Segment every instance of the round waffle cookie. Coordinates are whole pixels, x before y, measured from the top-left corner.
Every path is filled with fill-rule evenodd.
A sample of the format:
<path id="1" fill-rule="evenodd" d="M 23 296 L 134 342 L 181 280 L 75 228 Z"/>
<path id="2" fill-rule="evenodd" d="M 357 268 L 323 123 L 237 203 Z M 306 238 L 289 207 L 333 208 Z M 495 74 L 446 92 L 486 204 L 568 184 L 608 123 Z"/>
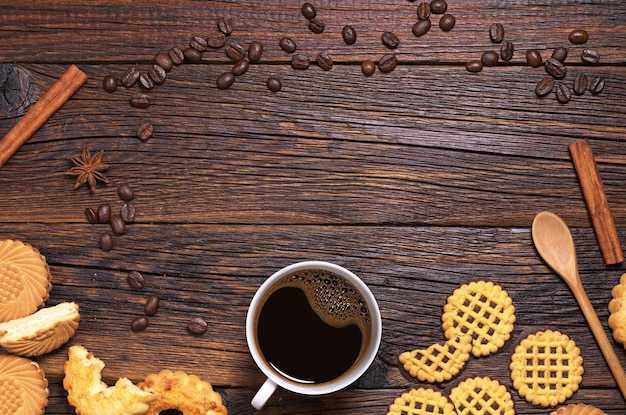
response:
<path id="1" fill-rule="evenodd" d="M 442 322 L 442 328 L 447 339 L 451 339 L 463 335 L 471 335 L 473 339 L 472 353 L 475 357 L 486 356 L 499 350 L 509 338 L 515 324 L 515 308 L 507 292 L 493 282 L 483 281 L 478 281 L 462 285 L 452 293 L 443 309 Z"/>
<path id="2" fill-rule="evenodd" d="M 0 415 L 40 415 L 44 414 L 48 401 L 49 392 L 47 379 L 37 363 L 25 358 L 7 354 L 0 354 L 0 398 Z"/>
<path id="3" fill-rule="evenodd" d="M 549 415 L 606 415 L 605 412 L 591 405 L 587 405 L 582 403 L 572 404 L 559 408 L 555 411 L 554 411 Z"/>
<path id="4" fill-rule="evenodd" d="M 506 387 L 499 382 L 488 377 L 475 377 L 473 378 L 465 379 L 452 389 L 449 396 L 455 407 L 458 415 L 515 415 L 514 404 L 511 396 Z"/>
<path id="5" fill-rule="evenodd" d="M 443 343 L 436 343 L 424 350 L 420 349 L 409 352 L 402 353 L 399 357 L 399 361 L 410 376 L 415 377 L 421 381 L 425 381 L 431 383 L 439 383 L 447 381 L 458 374 L 463 368 L 469 359 L 472 348 L 472 338 L 468 335 L 456 337 Z"/>
<path id="6" fill-rule="evenodd" d="M 513 386 L 528 402 L 545 407 L 559 404 L 572 396 L 574 392 L 578 390 L 584 370 L 579 348 L 569 337 L 557 331 L 545 330 L 530 334 L 521 340 L 520 344 L 516 347 L 511 357 L 510 369 Z"/>
<path id="7" fill-rule="evenodd" d="M 619 284 L 615 285 L 612 290 L 612 299 L 609 303 L 608 309 L 611 314 L 609 315 L 608 323 L 612 330 L 612 333 L 615 340 L 620 343 L 626 348 L 626 272 L 621 276 Z"/>
<path id="8" fill-rule="evenodd" d="M 403 393 L 400 397 L 396 398 L 389 408 L 387 415 L 457 415 L 451 402 L 443 395 L 439 392 L 432 389 L 422 388 L 417 389 L 412 389 L 407 392 Z"/>
<path id="9" fill-rule="evenodd" d="M 51 274 L 45 259 L 38 251 L 30 245 L 17 240 L 0 240 L 0 323 L 10 320 L 23 317 L 31 314 L 41 307 L 48 298 L 51 287 Z"/>

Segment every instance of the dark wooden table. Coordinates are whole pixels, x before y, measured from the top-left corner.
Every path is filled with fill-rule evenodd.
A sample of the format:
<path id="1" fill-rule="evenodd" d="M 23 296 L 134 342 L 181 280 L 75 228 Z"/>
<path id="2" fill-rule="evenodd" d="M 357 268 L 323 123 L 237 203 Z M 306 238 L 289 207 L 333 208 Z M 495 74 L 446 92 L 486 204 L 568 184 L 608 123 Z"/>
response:
<path id="1" fill-rule="evenodd" d="M 105 362 L 104 380 L 110 384 L 123 375 L 139 383 L 147 374 L 164 369 L 185 369 L 214 384 L 232 414 L 254 413 L 249 401 L 264 379 L 248 353 L 244 327 L 247 305 L 264 279 L 283 266 L 303 260 L 328 260 L 347 267 L 369 284 L 382 310 L 384 334 L 376 362 L 355 386 L 330 396 L 307 398 L 279 390 L 260 414 L 385 414 L 393 399 L 411 387 L 426 386 L 405 378 L 398 368 L 398 354 L 444 340 L 439 318 L 447 298 L 458 285 L 477 279 L 493 280 L 508 291 L 516 307 L 515 342 L 523 330 L 537 326 L 556 328 L 575 340 L 584 359 L 585 374 L 579 391 L 565 403 L 592 403 L 611 415 L 623 414 L 626 406 L 571 291 L 536 254 L 529 229 L 536 213 L 550 209 L 570 225 L 577 248 L 582 282 L 609 336 L 607 304 L 626 265 L 605 266 L 567 146 L 582 138 L 589 138 L 622 243 L 626 243 L 626 2 L 450 0 L 448 11 L 457 17 L 451 32 L 440 31 L 435 15 L 431 31 L 419 39 L 412 34 L 417 4 L 406 1 L 315 1 L 319 16 L 327 25 L 322 35 L 309 32 L 297 1 L 29 1 L 3 1 L 0 14 L 0 130 L 3 136 L 71 64 L 76 64 L 90 79 L 0 170 L 0 237 L 28 241 L 45 255 L 54 275 L 49 305 L 75 300 L 81 307 L 82 322 L 73 340 L 56 352 L 37 358 L 51 383 L 47 414 L 72 414 L 61 385 L 68 346 L 81 343 Z M 222 48 L 204 52 L 202 62 L 173 67 L 164 83 L 147 92 L 153 104 L 145 110 L 131 107 L 128 100 L 140 86 L 108 93 L 101 86 L 105 75 L 120 77 L 131 64 L 146 72 L 156 53 L 187 46 L 191 36 L 215 33 L 218 18 L 229 17 L 234 30 L 228 39 L 247 45 L 255 39 L 265 44 L 264 56 L 227 90 L 216 89 L 216 78 L 233 66 Z M 580 72 L 606 79 L 602 93 L 575 96 L 566 104 L 534 95 L 535 83 L 547 73 L 526 63 L 525 51 L 536 47 L 546 60 L 557 46 L 568 47 L 566 85 Z M 134 188 L 137 218 L 109 253 L 99 249 L 98 238 L 108 225 L 87 223 L 83 210 L 107 203 L 118 209 L 117 185 L 126 182 Z M 93 195 L 85 185 L 74 190 L 69 158 L 85 147 L 105 154 L 109 184 L 99 183 Z M 466 71 L 465 63 L 501 46 L 489 41 L 489 25 L 500 21 L 516 50 L 512 60 L 474 74 Z M 458 378 L 487 374 L 511 388 L 509 372 L 511 341 L 497 355 L 471 360 Z M 308 70 L 294 70 L 277 41 L 286 34 L 296 39 L 299 51 L 312 57 L 327 50 L 335 64 L 326 72 L 313 63 Z M 400 40 L 396 70 L 363 77 L 359 63 L 391 53 L 380 43 L 383 31 L 395 32 Z M 133 333 L 128 326 L 151 294 L 159 295 L 162 305 L 146 331 Z M 512 389 L 517 414 L 547 414 L 552 410 L 530 405 Z M 186 331 L 187 320 L 197 315 L 209 322 L 207 333 L 196 338 Z M 129 289 L 125 276 L 134 269 L 143 273 L 148 282 L 142 291 Z M 590 38 L 584 46 L 569 44 L 568 35 L 575 28 L 587 29 Z M 138 125 L 152 122 L 155 136 L 144 143 L 134 136 Z M 341 40 L 341 28 L 352 23 L 359 35 L 352 47 Z M 592 48 L 602 54 L 599 64 L 582 64 L 581 49 Z M 268 76 L 280 76 L 283 90 L 275 94 L 265 87 Z M 622 363 L 626 364 L 625 348 L 611 340 Z"/>

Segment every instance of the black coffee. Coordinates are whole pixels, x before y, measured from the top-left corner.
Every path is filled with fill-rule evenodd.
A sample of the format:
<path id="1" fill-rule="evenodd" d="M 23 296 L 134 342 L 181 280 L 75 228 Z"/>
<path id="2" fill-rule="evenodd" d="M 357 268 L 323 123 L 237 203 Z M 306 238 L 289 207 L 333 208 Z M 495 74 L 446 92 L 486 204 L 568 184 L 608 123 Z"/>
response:
<path id="1" fill-rule="evenodd" d="M 349 283 L 342 278 L 330 272 L 317 270 L 309 270 L 295 273 L 282 278 L 266 296 L 256 321 L 258 345 L 266 361 L 278 372 L 291 379 L 304 383 L 322 383 L 331 381 L 339 377 L 357 363 L 369 340 L 371 323 L 367 308 L 357 290 Z"/>

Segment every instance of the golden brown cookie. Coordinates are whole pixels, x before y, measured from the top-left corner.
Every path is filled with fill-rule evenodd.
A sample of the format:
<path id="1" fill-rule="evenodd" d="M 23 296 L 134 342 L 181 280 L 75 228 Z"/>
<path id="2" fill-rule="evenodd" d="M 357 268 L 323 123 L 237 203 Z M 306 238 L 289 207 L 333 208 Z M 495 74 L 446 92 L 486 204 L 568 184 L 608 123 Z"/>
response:
<path id="1" fill-rule="evenodd" d="M 582 404 L 581 402 L 577 404 L 572 404 L 559 408 L 555 411 L 554 411 L 549 415 L 606 415 L 605 412 L 591 405 Z"/>
<path id="2" fill-rule="evenodd" d="M 609 315 L 608 323 L 612 330 L 612 333 L 615 340 L 620 343 L 626 348 L 626 272 L 621 276 L 619 284 L 615 285 L 612 290 L 612 299 L 609 303 L 608 309 L 611 314 Z"/>
<path id="3" fill-rule="evenodd" d="M 120 378 L 114 386 L 108 387 L 101 379 L 101 373 L 105 364 L 82 346 L 71 346 L 68 352 L 69 359 L 65 363 L 64 367 L 65 375 L 63 382 L 63 386 L 68 393 L 67 400 L 74 407 L 78 415 L 141 415 L 145 414 L 154 398 L 152 394 L 141 389 L 126 378 Z"/>
<path id="4" fill-rule="evenodd" d="M 511 396 L 506 387 L 496 380 L 488 377 L 475 377 L 473 378 L 465 379 L 452 389 L 450 393 L 450 399 L 453 403 L 457 411 L 458 415 L 515 415 L 514 404 Z"/>
<path id="5" fill-rule="evenodd" d="M 472 338 L 468 335 L 456 337 L 443 343 L 437 343 L 430 346 L 424 350 L 417 350 L 402 353 L 399 357 L 400 362 L 408 373 L 421 381 L 425 381 L 431 383 L 439 383 L 447 381 L 458 374 L 463 368 L 469 359 L 472 348 Z"/>
<path id="6" fill-rule="evenodd" d="M 511 357 L 510 367 L 513 386 L 528 402 L 545 407 L 558 405 L 572 396 L 574 392 L 578 390 L 584 372 L 583 359 L 580 355 L 580 350 L 568 336 L 557 331 L 547 330 L 545 331 L 538 331 L 525 337 L 515 349 Z"/>
<path id="7" fill-rule="evenodd" d="M 0 346 L 11 353 L 23 356 L 37 356 L 55 350 L 68 341 L 74 334 L 78 326 L 80 318 L 78 304 L 66 302 L 52 307 L 44 308 L 31 315 L 0 324 Z"/>
<path id="8" fill-rule="evenodd" d="M 472 353 L 475 357 L 486 356 L 498 350 L 509 339 L 514 327 L 515 318 L 515 308 L 507 292 L 498 285 L 488 281 L 478 281 L 465 284 L 456 289 L 448 299 L 443 311 L 442 320 L 442 328 L 447 339 L 469 334 L 473 337 L 473 348 Z"/>
<path id="9" fill-rule="evenodd" d="M 41 307 L 48 298 L 51 287 L 51 274 L 45 259 L 38 251 L 30 245 L 17 240 L 0 240 L 0 322 L 8 321 L 14 319 L 23 317 L 31 314 Z"/>
<path id="10" fill-rule="evenodd" d="M 432 389 L 422 388 L 417 389 L 412 389 L 394 400 L 393 404 L 390 405 L 387 415 L 456 415 L 453 404 L 443 395 L 439 392 Z"/>
<path id="11" fill-rule="evenodd" d="M 0 354 L 0 415 L 40 415 L 44 414 L 48 401 L 49 392 L 47 379 L 37 363 L 25 358 L 7 354 Z"/>
<path id="12" fill-rule="evenodd" d="M 155 397 L 145 415 L 157 415 L 161 412 L 171 409 L 180 411 L 184 415 L 227 415 L 227 409 L 222 403 L 221 395 L 214 391 L 211 384 L 202 380 L 195 375 L 179 371 L 163 370 L 157 374 L 151 374 L 147 376 L 144 382 L 139 385 L 142 390 L 152 393 Z"/>

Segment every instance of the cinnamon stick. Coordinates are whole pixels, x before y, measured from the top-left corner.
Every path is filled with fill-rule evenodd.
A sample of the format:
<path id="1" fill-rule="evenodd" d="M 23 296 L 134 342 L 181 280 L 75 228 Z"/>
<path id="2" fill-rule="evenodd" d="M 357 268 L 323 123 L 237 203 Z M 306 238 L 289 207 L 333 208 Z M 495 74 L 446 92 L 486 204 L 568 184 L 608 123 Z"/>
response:
<path id="1" fill-rule="evenodd" d="M 4 165 L 13 154 L 46 122 L 87 80 L 87 75 L 74 65 L 72 65 L 12 128 L 0 142 L 0 167 Z"/>
<path id="2" fill-rule="evenodd" d="M 569 148 L 574 165 L 595 231 L 605 265 L 612 265 L 620 263 L 624 260 L 623 253 L 617 233 L 613 218 L 595 160 L 588 139 L 583 139 L 570 144 Z"/>

